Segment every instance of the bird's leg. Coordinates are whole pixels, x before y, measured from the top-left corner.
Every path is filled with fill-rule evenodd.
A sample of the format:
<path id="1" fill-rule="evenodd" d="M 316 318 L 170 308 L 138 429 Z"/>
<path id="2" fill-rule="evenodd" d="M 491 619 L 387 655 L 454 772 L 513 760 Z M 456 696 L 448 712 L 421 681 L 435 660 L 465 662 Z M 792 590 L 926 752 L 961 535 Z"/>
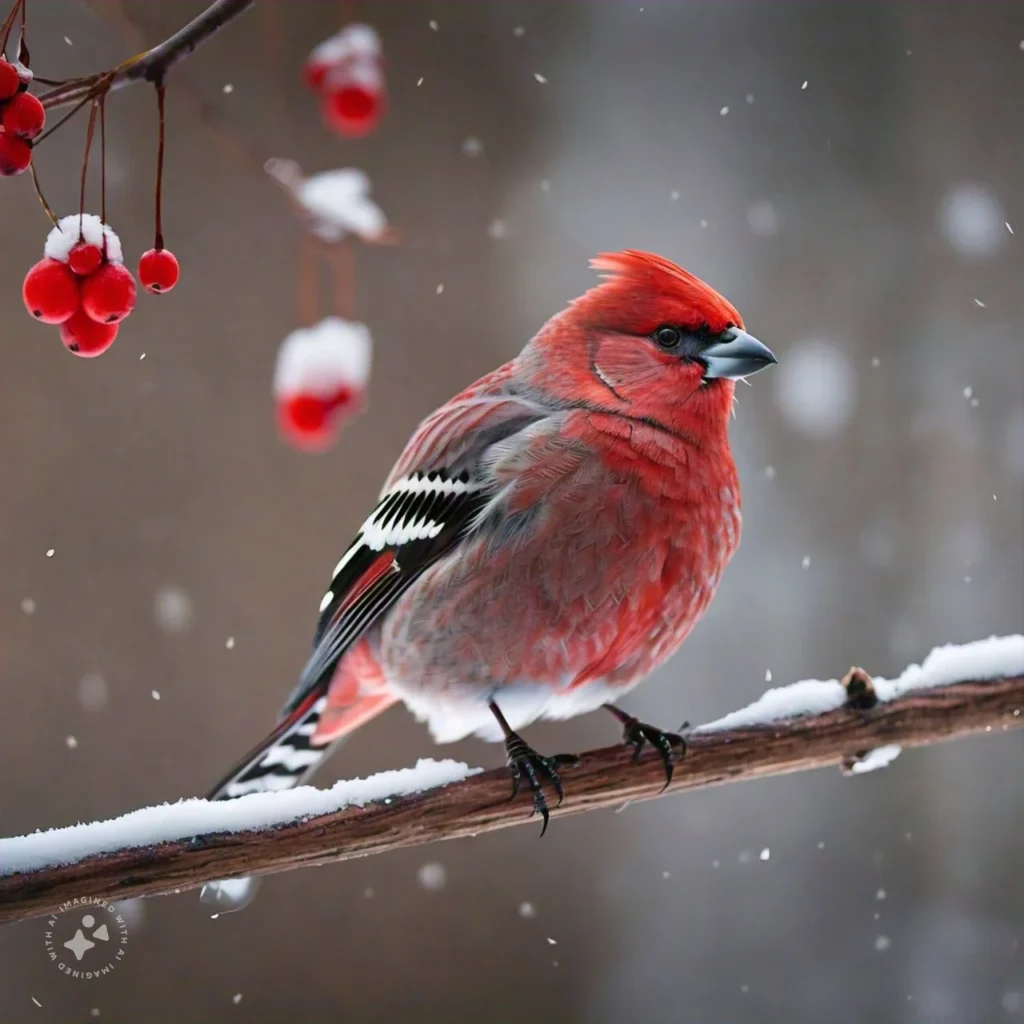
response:
<path id="1" fill-rule="evenodd" d="M 633 761 L 638 760 L 645 744 L 649 744 L 659 752 L 665 767 L 666 781 L 663 790 L 671 783 L 675 763 L 677 759 L 674 747 L 679 747 L 679 757 L 685 756 L 687 745 L 684 737 L 676 733 L 667 732 L 642 722 L 612 704 L 602 705 L 623 724 L 623 741 L 634 748 Z"/>
<path id="2" fill-rule="evenodd" d="M 543 793 L 542 777 L 550 782 L 558 797 L 558 806 L 563 800 L 563 790 L 558 768 L 564 766 L 574 766 L 579 764 L 579 758 L 574 755 L 561 754 L 550 757 L 541 756 L 527 744 L 510 726 L 496 703 L 490 701 L 489 706 L 503 732 L 508 768 L 512 781 L 512 793 L 509 800 L 514 800 L 519 791 L 520 783 L 523 777 L 528 781 L 533 797 L 534 813 L 542 815 L 543 823 L 541 837 L 546 832 L 549 821 L 548 805 Z"/>

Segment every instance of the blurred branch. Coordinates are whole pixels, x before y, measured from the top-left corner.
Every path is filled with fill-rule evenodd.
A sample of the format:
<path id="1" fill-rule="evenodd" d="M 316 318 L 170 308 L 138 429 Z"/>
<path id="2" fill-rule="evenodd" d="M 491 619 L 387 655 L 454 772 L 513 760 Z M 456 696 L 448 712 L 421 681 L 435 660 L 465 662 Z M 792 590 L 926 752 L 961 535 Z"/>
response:
<path id="1" fill-rule="evenodd" d="M 113 90 L 135 82 L 146 81 L 159 86 L 171 68 L 192 53 L 227 24 L 254 4 L 255 0 L 215 0 L 197 17 L 165 41 L 123 64 L 107 78 L 107 74 L 93 76 L 54 88 L 38 97 L 46 108 L 54 108 L 79 103 L 93 95 L 98 84 L 102 79 L 104 90 Z"/>
<path id="2" fill-rule="evenodd" d="M 124 849 L 22 874 L 0 876 L 0 922 L 40 916 L 77 897 L 92 896 L 114 899 L 179 892 L 218 878 L 268 873 L 350 859 L 531 822 L 531 801 L 528 792 L 510 802 L 508 774 L 496 769 L 438 789 L 250 832 L 216 832 L 140 848 Z M 983 681 L 970 679 L 912 690 L 891 700 L 877 701 L 868 675 L 852 669 L 844 680 L 846 704 L 830 711 L 733 729 L 716 726 L 695 730 L 667 793 L 833 765 L 850 768 L 869 751 L 884 745 L 923 746 L 976 733 L 1002 732 L 1024 726 L 1024 674 Z M 663 795 L 664 772 L 660 760 L 649 751 L 639 762 L 632 762 L 629 750 L 620 745 L 584 753 L 579 768 L 564 769 L 565 801 L 553 817 L 614 807 Z"/>

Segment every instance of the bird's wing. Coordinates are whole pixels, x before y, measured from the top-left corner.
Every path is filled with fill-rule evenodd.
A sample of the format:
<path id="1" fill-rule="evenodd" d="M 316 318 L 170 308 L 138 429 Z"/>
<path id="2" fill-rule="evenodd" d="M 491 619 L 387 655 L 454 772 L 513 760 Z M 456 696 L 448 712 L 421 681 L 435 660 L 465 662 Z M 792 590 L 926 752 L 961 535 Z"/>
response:
<path id="1" fill-rule="evenodd" d="M 281 714 L 287 720 L 316 693 L 324 691 L 339 659 L 429 566 L 446 554 L 474 529 L 495 492 L 496 483 L 482 456 L 490 447 L 545 417 L 545 411 L 505 391 L 509 372 L 503 368 L 474 385 L 429 417 L 415 433 L 390 476 L 378 504 L 340 560 L 323 599 L 312 654 Z"/>

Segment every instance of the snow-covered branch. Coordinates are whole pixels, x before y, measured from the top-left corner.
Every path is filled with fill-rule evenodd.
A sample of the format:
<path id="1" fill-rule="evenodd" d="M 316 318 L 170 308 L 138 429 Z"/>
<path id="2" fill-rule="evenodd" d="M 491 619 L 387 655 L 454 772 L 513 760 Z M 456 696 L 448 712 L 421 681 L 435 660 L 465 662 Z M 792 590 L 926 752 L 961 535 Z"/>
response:
<path id="1" fill-rule="evenodd" d="M 508 775 L 502 770 L 484 772 L 455 762 L 421 761 L 418 767 L 340 783 L 326 791 L 307 786 L 290 792 L 258 794 L 220 803 L 192 800 L 138 810 L 117 819 L 0 840 L 0 922 L 44 915 L 74 897 L 92 896 L 113 899 L 177 892 L 220 878 L 267 873 L 343 860 L 440 840 L 466 836 L 530 821 L 531 801 L 527 793 L 510 803 Z M 856 668 L 840 681 L 806 681 L 769 691 L 752 705 L 692 731 L 687 755 L 677 767 L 669 793 L 727 782 L 835 765 L 855 774 L 885 766 L 905 747 L 926 745 L 975 733 L 997 733 L 1024 726 L 1024 635 L 941 648 L 894 680 L 874 679 Z M 615 746 L 583 753 L 579 768 L 564 768 L 565 800 L 554 817 L 661 796 L 664 774 L 659 758 L 649 754 L 634 764 L 626 747 Z"/>

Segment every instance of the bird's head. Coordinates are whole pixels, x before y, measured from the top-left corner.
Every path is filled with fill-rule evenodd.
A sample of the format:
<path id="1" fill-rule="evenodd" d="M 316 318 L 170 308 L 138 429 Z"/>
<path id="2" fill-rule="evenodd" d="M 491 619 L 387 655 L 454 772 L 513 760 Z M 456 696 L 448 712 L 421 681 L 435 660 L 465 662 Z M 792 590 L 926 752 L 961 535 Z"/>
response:
<path id="1" fill-rule="evenodd" d="M 601 254 L 590 263 L 605 278 L 546 324 L 521 356 L 532 384 L 556 399 L 654 422 L 680 432 L 704 436 L 708 430 L 724 430 L 733 401 L 734 382 L 777 361 L 769 349 L 745 331 L 742 318 L 734 306 L 703 281 L 661 256 L 634 250 Z"/>

